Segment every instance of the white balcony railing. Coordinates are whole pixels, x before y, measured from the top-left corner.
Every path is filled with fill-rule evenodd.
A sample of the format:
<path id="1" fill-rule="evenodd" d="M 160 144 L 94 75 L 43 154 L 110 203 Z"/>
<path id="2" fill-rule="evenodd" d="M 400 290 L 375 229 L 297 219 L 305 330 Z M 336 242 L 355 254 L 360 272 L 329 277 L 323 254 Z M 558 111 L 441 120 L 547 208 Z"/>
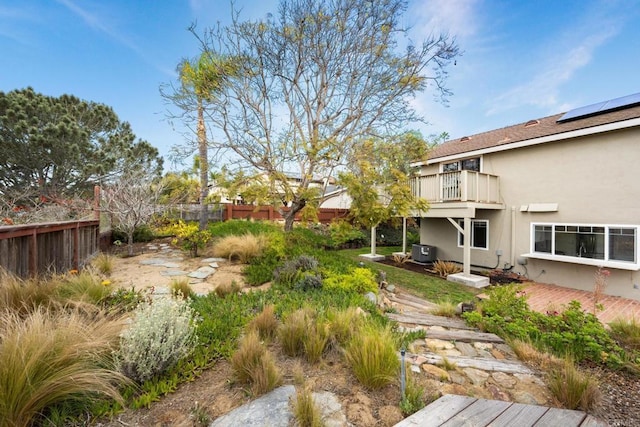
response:
<path id="1" fill-rule="evenodd" d="M 417 196 L 425 199 L 431 203 L 441 203 L 458 201 L 465 202 L 494 203 L 500 203 L 499 198 L 499 176 L 472 171 L 463 170 L 416 177 L 412 179 L 411 184 L 413 194 Z"/>

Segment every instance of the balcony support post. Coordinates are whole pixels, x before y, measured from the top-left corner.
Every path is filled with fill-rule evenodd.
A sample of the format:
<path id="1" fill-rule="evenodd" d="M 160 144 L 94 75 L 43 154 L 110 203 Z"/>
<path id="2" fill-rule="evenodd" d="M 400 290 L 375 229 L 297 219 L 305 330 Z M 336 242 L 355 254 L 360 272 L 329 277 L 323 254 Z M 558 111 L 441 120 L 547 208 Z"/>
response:
<path id="1" fill-rule="evenodd" d="M 463 275 L 470 275 L 470 259 L 471 227 L 471 219 L 468 217 L 464 217 L 463 222 L 464 229 L 463 234 L 464 238 L 463 253 Z"/>

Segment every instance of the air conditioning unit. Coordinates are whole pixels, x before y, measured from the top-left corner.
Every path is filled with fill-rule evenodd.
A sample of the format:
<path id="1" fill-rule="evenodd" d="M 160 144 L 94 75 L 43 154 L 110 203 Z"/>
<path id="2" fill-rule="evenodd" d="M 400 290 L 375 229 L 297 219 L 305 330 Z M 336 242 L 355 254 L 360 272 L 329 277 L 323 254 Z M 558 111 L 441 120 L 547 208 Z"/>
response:
<path id="1" fill-rule="evenodd" d="M 431 263 L 436 261 L 436 247 L 434 246 L 419 244 L 412 244 L 412 261 L 420 263 Z"/>

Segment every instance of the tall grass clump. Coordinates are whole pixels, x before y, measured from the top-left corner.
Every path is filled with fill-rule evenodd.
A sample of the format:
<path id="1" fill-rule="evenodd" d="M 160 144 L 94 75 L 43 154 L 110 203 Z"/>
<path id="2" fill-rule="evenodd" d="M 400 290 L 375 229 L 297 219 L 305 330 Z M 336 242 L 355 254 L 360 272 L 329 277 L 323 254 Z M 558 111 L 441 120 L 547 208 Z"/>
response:
<path id="1" fill-rule="evenodd" d="M 131 325 L 122 333 L 120 349 L 116 354 L 120 370 L 128 377 L 140 383 L 150 379 L 164 372 L 190 353 L 194 348 L 196 344 L 194 311 L 185 300 L 172 297 L 165 297 L 141 303 L 135 311 Z"/>
<path id="2" fill-rule="evenodd" d="M 332 309 L 328 310 L 326 315 L 329 326 L 330 338 L 332 341 L 332 345 L 337 345 L 344 346 L 351 338 L 355 334 L 357 334 L 360 329 L 364 324 L 364 314 L 358 312 L 358 310 L 354 307 L 348 307 L 347 309 L 341 310 Z"/>
<path id="3" fill-rule="evenodd" d="M 303 355 L 305 350 L 304 347 L 305 339 L 309 323 L 312 316 L 308 309 L 300 309 L 287 316 L 278 331 L 278 337 L 284 353 L 289 356 L 294 357 Z"/>
<path id="4" fill-rule="evenodd" d="M 243 263 L 248 263 L 253 259 L 261 255 L 265 244 L 265 240 L 252 234 L 246 234 L 239 236 L 231 235 L 221 238 L 214 244 L 212 249 L 214 256 L 225 258 Z"/>
<path id="5" fill-rule="evenodd" d="M 617 319 L 610 323 L 609 322 L 610 333 L 614 339 L 627 349 L 635 351 L 640 350 L 640 322 L 634 318 L 629 320 L 621 319 Z"/>
<path id="6" fill-rule="evenodd" d="M 54 285 L 51 281 L 44 281 L 37 278 L 22 279 L 0 268 L 0 311 L 5 310 L 22 314 L 26 314 L 38 307 L 48 305 L 52 298 Z"/>
<path id="7" fill-rule="evenodd" d="M 110 296 L 112 289 L 110 285 L 110 281 L 102 279 L 90 270 L 84 270 L 77 274 L 69 274 L 61 276 L 53 281 L 57 283 L 55 293 L 62 301 L 66 302 L 70 301 L 77 302 L 82 302 L 94 304 L 98 304 L 104 301 Z"/>
<path id="8" fill-rule="evenodd" d="M 275 306 L 271 304 L 264 307 L 262 311 L 249 323 L 249 328 L 257 331 L 261 339 L 266 340 L 272 340 L 277 334 L 279 322 L 275 314 Z"/>
<path id="9" fill-rule="evenodd" d="M 394 381 L 397 377 L 400 366 L 400 362 L 396 350 L 395 340 L 392 331 L 388 326 L 384 328 L 369 326 L 362 329 L 359 334 L 353 336 L 347 347 L 346 357 L 356 377 L 366 388 L 374 390 L 382 388 Z"/>
<path id="10" fill-rule="evenodd" d="M 282 378 L 281 374 L 276 365 L 272 355 L 264 346 L 260 341 L 257 331 L 251 329 L 241 340 L 238 350 L 232 355 L 231 362 L 234 373 L 239 382 L 249 385 L 254 396 L 261 395 L 272 390 L 281 383 Z"/>
<path id="11" fill-rule="evenodd" d="M 330 334 L 329 324 L 323 318 L 317 318 L 314 320 L 310 320 L 307 325 L 307 334 L 304 336 L 303 343 L 304 352 L 306 360 L 311 363 L 318 363 L 321 359 L 328 345 Z"/>
<path id="12" fill-rule="evenodd" d="M 444 301 L 440 301 L 437 305 L 437 307 L 433 308 L 430 313 L 437 316 L 448 317 L 452 318 L 457 316 L 457 305 L 450 301 L 446 300 Z"/>
<path id="13" fill-rule="evenodd" d="M 40 424 L 49 409 L 72 402 L 75 409 L 88 408 L 93 400 L 100 396 L 124 403 L 118 388 L 130 382 L 114 368 L 112 357 L 123 323 L 100 316 L 91 319 L 79 312 L 52 311 L 41 307 L 23 317 L 14 312 L 4 311 L 0 315 L 0 425 L 20 427 Z"/>
<path id="14" fill-rule="evenodd" d="M 100 253 L 92 260 L 91 264 L 97 271 L 106 276 L 110 276 L 112 274 L 114 267 L 114 257 L 111 255 L 103 253 Z"/>
<path id="15" fill-rule="evenodd" d="M 175 279 L 171 281 L 170 286 L 171 294 L 174 296 L 178 296 L 185 299 L 192 297 L 195 294 L 189 285 L 188 279 Z"/>
<path id="16" fill-rule="evenodd" d="M 298 426 L 303 427 L 322 427 L 322 415 L 317 405 L 315 404 L 311 390 L 307 387 L 298 387 L 296 391 L 296 397 L 293 403 L 293 411 L 292 411 Z"/>
<path id="17" fill-rule="evenodd" d="M 591 411 L 597 406 L 601 399 L 601 394 L 599 389 L 597 380 L 589 374 L 580 371 L 571 359 L 565 359 L 564 363 L 554 367 L 548 372 L 548 385 L 550 390 L 556 399 L 567 409 L 580 409 L 584 411 Z"/>

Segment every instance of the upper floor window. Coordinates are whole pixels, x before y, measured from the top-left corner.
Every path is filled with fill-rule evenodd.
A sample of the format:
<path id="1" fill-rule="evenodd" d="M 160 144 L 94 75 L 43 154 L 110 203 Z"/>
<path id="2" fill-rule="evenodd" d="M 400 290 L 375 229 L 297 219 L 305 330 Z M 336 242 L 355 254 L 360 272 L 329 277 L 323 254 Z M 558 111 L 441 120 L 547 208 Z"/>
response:
<path id="1" fill-rule="evenodd" d="M 637 244 L 638 226 L 602 225 L 566 224 L 532 224 L 532 253 L 556 255 L 560 256 L 619 262 L 629 262 L 638 263 Z"/>
<path id="2" fill-rule="evenodd" d="M 471 158 L 442 164 L 442 172 L 452 172 L 462 170 L 466 170 L 480 172 L 480 157 Z"/>

